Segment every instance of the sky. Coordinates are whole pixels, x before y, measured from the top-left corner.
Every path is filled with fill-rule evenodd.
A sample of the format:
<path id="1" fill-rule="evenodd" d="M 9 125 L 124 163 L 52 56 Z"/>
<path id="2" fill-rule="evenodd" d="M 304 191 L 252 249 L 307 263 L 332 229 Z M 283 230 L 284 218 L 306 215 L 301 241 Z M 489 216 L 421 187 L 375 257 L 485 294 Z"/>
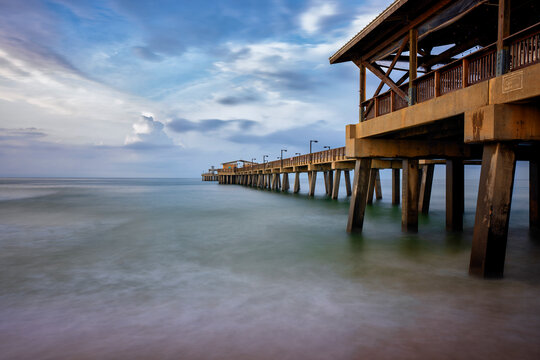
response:
<path id="1" fill-rule="evenodd" d="M 180 0 L 141 1 L 135 0 L 0 0 L 0 177 L 197 177 L 210 166 L 237 159 L 262 161 L 264 154 L 272 161 L 279 157 L 281 149 L 287 149 L 286 156 L 309 152 L 309 139 L 317 139 L 314 151 L 323 150 L 323 146 L 339 147 L 345 144 L 345 125 L 358 122 L 358 70 L 353 63 L 330 65 L 327 59 L 389 5 L 391 0 L 322 1 L 316 0 L 208 0 L 202 1 Z M 367 88 L 378 85 L 373 78 Z"/>

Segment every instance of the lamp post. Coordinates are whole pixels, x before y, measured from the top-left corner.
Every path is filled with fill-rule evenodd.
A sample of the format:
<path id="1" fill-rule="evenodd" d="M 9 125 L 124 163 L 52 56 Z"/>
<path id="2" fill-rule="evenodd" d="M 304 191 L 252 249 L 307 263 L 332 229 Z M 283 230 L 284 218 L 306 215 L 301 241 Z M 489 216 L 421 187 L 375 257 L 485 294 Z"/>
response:
<path id="1" fill-rule="evenodd" d="M 283 152 L 287 152 L 287 150 L 285 149 L 281 149 L 281 154 L 280 158 L 281 162 L 280 163 L 280 167 L 283 168 Z"/>
<path id="2" fill-rule="evenodd" d="M 310 164 L 312 161 L 312 143 L 318 143 L 318 140 L 310 140 Z"/>
<path id="3" fill-rule="evenodd" d="M 265 158 L 269 157 L 267 156 L 269 155 L 263 155 L 263 161 L 264 169 L 266 167 L 265 162 Z"/>

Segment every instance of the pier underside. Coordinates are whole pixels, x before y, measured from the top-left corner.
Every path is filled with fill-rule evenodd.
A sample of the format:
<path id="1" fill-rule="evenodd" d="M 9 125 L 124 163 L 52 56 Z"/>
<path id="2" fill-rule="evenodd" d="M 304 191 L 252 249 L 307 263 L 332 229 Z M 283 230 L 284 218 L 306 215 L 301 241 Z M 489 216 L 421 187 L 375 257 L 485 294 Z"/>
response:
<path id="1" fill-rule="evenodd" d="M 481 173 L 469 273 L 487 277 L 499 277 L 503 274 L 515 165 L 516 160 L 530 161 L 530 222 L 532 231 L 539 226 L 538 166 L 540 135 L 540 64 L 537 64 L 439 97 L 352 125 L 347 125 L 346 140 L 346 156 L 356 159 L 357 168 L 361 169 L 366 160 L 381 159 L 402 161 L 403 176 L 402 195 L 402 228 L 406 231 L 416 231 L 418 227 L 418 212 L 422 210 L 426 190 L 420 185 L 423 176 L 429 177 L 430 168 L 420 170 L 418 159 L 438 159 L 446 161 L 447 211 L 447 229 L 453 231 L 462 229 L 464 176 L 463 168 L 464 162 L 481 160 Z M 361 231 L 366 200 L 362 198 L 369 188 L 369 174 L 360 171 L 355 175 L 354 190 L 348 227 L 348 231 Z"/>

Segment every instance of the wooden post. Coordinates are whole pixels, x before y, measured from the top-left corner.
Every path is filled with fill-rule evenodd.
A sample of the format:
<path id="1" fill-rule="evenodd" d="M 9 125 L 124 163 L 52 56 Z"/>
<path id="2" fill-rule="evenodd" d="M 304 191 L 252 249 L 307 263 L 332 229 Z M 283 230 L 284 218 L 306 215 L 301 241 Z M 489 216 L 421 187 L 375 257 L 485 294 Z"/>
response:
<path id="1" fill-rule="evenodd" d="M 341 174 L 341 170 L 337 169 L 336 172 L 334 182 L 333 184 L 332 199 L 338 199 L 339 190 Z"/>
<path id="2" fill-rule="evenodd" d="M 513 146 L 502 143 L 484 144 L 484 149 L 480 179 L 472 246 L 469 273 L 485 277 L 502 277 L 503 275 L 510 212 L 516 159 Z"/>
<path id="3" fill-rule="evenodd" d="M 359 67 L 359 74 L 360 72 L 359 79 L 359 96 L 360 106 L 359 121 L 362 122 L 366 120 L 365 118 L 366 114 L 364 114 L 364 110 L 362 105 L 363 103 L 366 99 L 366 70 L 365 66 L 360 64 Z"/>
<path id="4" fill-rule="evenodd" d="M 352 194 L 351 184 L 350 179 L 350 172 L 349 170 L 345 170 L 344 173 L 345 177 L 345 181 L 346 191 L 347 196 L 351 196 Z"/>
<path id="5" fill-rule="evenodd" d="M 325 171 L 324 170 L 323 175 L 325 187 L 325 192 L 328 196 L 329 188 L 328 173 L 329 172 Z"/>
<path id="6" fill-rule="evenodd" d="M 463 58 L 462 61 L 462 88 L 466 88 L 468 86 L 469 68 L 469 61 L 467 58 Z"/>
<path id="7" fill-rule="evenodd" d="M 332 189 L 334 186 L 334 170 L 330 170 L 329 172 L 328 170 L 328 190 L 325 195 L 332 196 Z"/>
<path id="8" fill-rule="evenodd" d="M 464 168 L 462 159 L 450 159 L 446 161 L 446 229 L 449 231 L 461 231 L 463 227 L 464 197 Z"/>
<path id="9" fill-rule="evenodd" d="M 380 177 L 380 170 L 376 168 L 375 190 L 376 198 L 378 200 L 382 199 L 382 193 Z"/>
<path id="10" fill-rule="evenodd" d="M 418 66 L 417 61 L 417 55 L 418 33 L 418 29 L 410 29 L 409 32 L 409 89 L 408 94 L 409 102 L 409 106 L 416 104 L 416 86 L 415 82 L 417 75 L 417 70 Z"/>
<path id="11" fill-rule="evenodd" d="M 289 178 L 288 173 L 283 173 L 283 178 L 282 191 L 284 192 L 289 190 Z"/>
<path id="12" fill-rule="evenodd" d="M 361 233 L 363 225 L 365 209 L 367 203 L 368 189 L 371 166 L 371 158 L 362 158 L 356 160 L 353 186 L 348 219 L 347 232 L 357 231 Z"/>
<path id="13" fill-rule="evenodd" d="M 540 234 L 540 173 L 540 162 L 537 158 L 529 161 L 529 189 L 530 193 L 529 206 L 529 216 L 530 228 L 534 234 Z"/>
<path id="14" fill-rule="evenodd" d="M 293 193 L 298 193 L 300 190 L 300 172 L 296 172 L 295 175 L 295 180 Z"/>
<path id="15" fill-rule="evenodd" d="M 434 170 L 435 164 L 428 164 L 423 166 L 422 176 L 420 188 L 419 199 L 419 211 L 424 214 L 428 214 L 429 210 L 433 179 Z"/>
<path id="16" fill-rule="evenodd" d="M 368 191 L 367 200 L 367 204 L 372 204 L 373 202 L 374 191 L 376 179 L 376 174 L 377 176 L 376 170 L 378 169 L 370 169 L 369 180 Z"/>
<path id="17" fill-rule="evenodd" d="M 316 183 L 317 171 L 310 171 L 309 182 L 309 191 L 308 196 L 314 196 Z"/>
<path id="18" fill-rule="evenodd" d="M 397 206 L 400 202 L 400 169 L 392 169 L 392 204 Z"/>
<path id="19" fill-rule="evenodd" d="M 418 160 L 414 159 L 403 159 L 403 170 L 402 204 L 402 231 L 418 231 L 418 187 L 419 177 Z"/>
<path id="20" fill-rule="evenodd" d="M 510 58 L 509 53 L 509 47 L 504 44 L 504 38 L 510 35 L 510 6 L 511 0 L 499 0 L 498 19 L 497 49 L 497 55 L 496 76 L 499 76 L 508 72 L 509 68 L 509 63 Z"/>
<path id="21" fill-rule="evenodd" d="M 281 189 L 282 185 L 281 178 L 281 174 L 277 173 L 279 174 L 276 174 L 277 178 L 277 190 Z"/>

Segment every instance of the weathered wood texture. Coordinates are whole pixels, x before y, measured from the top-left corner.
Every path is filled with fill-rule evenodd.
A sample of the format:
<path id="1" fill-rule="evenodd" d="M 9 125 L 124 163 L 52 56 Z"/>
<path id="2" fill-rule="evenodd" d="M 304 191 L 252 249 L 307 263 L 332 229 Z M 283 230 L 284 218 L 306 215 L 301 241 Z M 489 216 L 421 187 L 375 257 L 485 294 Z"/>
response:
<path id="1" fill-rule="evenodd" d="M 377 169 L 372 169 L 370 170 L 369 179 L 368 191 L 367 200 L 367 204 L 372 204 L 373 202 L 373 198 L 376 180 L 377 173 Z"/>
<path id="2" fill-rule="evenodd" d="M 381 200 L 382 198 L 382 190 L 380 178 L 380 170 L 378 169 L 376 170 L 375 189 L 375 195 L 377 200 Z"/>
<path id="3" fill-rule="evenodd" d="M 400 203 L 400 169 L 392 169 L 392 204 L 397 205 Z"/>
<path id="4" fill-rule="evenodd" d="M 317 175 L 317 171 L 312 171 L 310 172 L 309 173 L 309 191 L 308 196 L 314 196 L 315 192 L 316 182 Z"/>
<path id="5" fill-rule="evenodd" d="M 347 232 L 361 232 L 363 225 L 365 209 L 367 201 L 369 178 L 371 166 L 371 158 L 364 158 L 356 160 L 352 194 L 350 201 L 349 215 L 348 217 Z"/>
<path id="6" fill-rule="evenodd" d="M 351 184 L 350 179 L 350 172 L 349 170 L 345 170 L 344 173 L 345 178 L 345 182 L 346 192 L 347 196 L 351 196 L 352 194 Z"/>
<path id="7" fill-rule="evenodd" d="M 295 179 L 293 192 L 296 193 L 298 193 L 300 190 L 300 174 L 301 173 L 297 172 L 295 174 Z"/>
<path id="8" fill-rule="evenodd" d="M 503 143 L 485 144 L 480 177 L 480 183 L 477 204 L 469 271 L 472 274 L 487 277 L 503 277 L 507 237 L 515 168 L 515 154 L 513 146 Z"/>
<path id="9" fill-rule="evenodd" d="M 420 184 L 419 203 L 419 211 L 424 214 L 428 214 L 429 210 L 433 180 L 434 170 L 435 164 L 427 164 L 422 167 L 422 176 Z"/>
<path id="10" fill-rule="evenodd" d="M 341 170 L 336 170 L 335 172 L 335 176 L 333 185 L 332 194 L 332 199 L 338 199 L 339 194 L 339 190 L 341 178 Z"/>
<path id="11" fill-rule="evenodd" d="M 449 159 L 446 163 L 446 229 L 450 231 L 461 231 L 463 227 L 464 197 L 464 167 L 462 159 Z"/>
<path id="12" fill-rule="evenodd" d="M 414 159 L 403 159 L 403 176 L 402 199 L 402 231 L 418 231 L 418 207 L 419 175 L 418 160 Z"/>
<path id="13" fill-rule="evenodd" d="M 529 162 L 529 184 L 530 188 L 529 213 L 529 221 L 531 229 L 535 235 L 540 235 L 540 160 L 536 159 Z"/>

